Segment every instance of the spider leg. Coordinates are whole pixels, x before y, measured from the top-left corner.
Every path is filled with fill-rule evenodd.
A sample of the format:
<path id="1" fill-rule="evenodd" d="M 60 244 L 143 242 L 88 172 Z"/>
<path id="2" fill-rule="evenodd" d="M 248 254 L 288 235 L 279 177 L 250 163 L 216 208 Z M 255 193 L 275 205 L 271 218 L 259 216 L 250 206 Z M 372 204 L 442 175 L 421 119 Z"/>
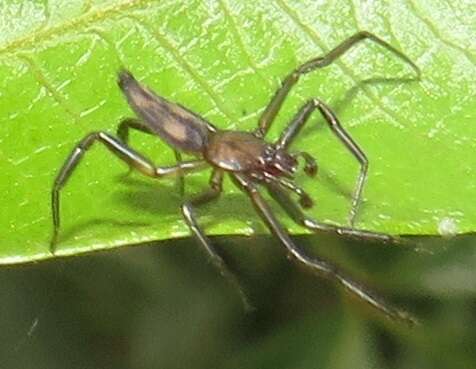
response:
<path id="1" fill-rule="evenodd" d="M 239 293 L 241 299 L 246 311 L 251 311 L 253 308 L 248 299 L 235 274 L 229 269 L 224 260 L 219 254 L 199 225 L 196 219 L 194 208 L 204 204 L 208 203 L 217 199 L 221 193 L 222 189 L 223 175 L 223 171 L 213 171 L 210 181 L 210 188 L 206 191 L 192 199 L 183 203 L 181 208 L 183 216 L 194 237 L 197 239 L 209 256 L 212 263 L 217 267 L 220 272 Z"/>
<path id="2" fill-rule="evenodd" d="M 140 120 L 136 118 L 125 118 L 120 121 L 117 131 L 117 135 L 124 143 L 128 144 L 129 138 L 129 130 L 132 129 L 140 131 L 144 133 L 152 135 L 157 136 L 147 125 Z M 180 171 L 176 177 L 177 181 L 176 185 L 179 191 L 180 196 L 183 198 L 185 191 L 184 173 Z M 177 164 L 182 162 L 182 157 L 180 152 L 176 150 L 173 150 Z M 130 167 L 130 172 L 134 168 Z"/>
<path id="3" fill-rule="evenodd" d="M 157 167 L 151 161 L 132 149 L 120 140 L 104 132 L 92 132 L 87 135 L 76 145 L 63 165 L 55 180 L 52 191 L 52 200 L 53 234 L 50 244 L 50 251 L 54 255 L 58 233 L 60 226 L 60 200 L 59 195 L 60 191 L 65 185 L 84 155 L 91 147 L 93 143 L 97 141 L 105 145 L 114 155 L 145 175 L 151 177 L 161 177 L 175 175 L 181 172 L 188 172 L 203 169 L 208 165 L 203 161 L 199 160 L 182 162 L 177 165 L 166 167 Z"/>
<path id="4" fill-rule="evenodd" d="M 265 172 L 264 176 L 252 176 L 252 178 L 256 178 L 259 181 L 263 181 L 271 186 L 276 186 L 278 185 L 286 189 L 295 193 L 299 197 L 299 201 L 300 205 L 304 208 L 310 208 L 314 206 L 314 203 L 311 197 L 302 188 L 298 186 L 292 181 L 286 178 L 269 175 L 268 176 Z"/>
<path id="5" fill-rule="evenodd" d="M 266 186 L 269 194 L 284 210 L 296 223 L 314 232 L 330 232 L 347 237 L 370 241 L 374 241 L 395 244 L 405 244 L 409 242 L 399 237 L 389 235 L 384 233 L 374 232 L 339 226 L 323 222 L 319 222 L 305 215 L 304 213 L 291 198 L 289 195 L 279 184 L 268 182 Z"/>
<path id="6" fill-rule="evenodd" d="M 129 131 L 132 129 L 140 131 L 147 134 L 154 135 L 154 133 L 150 130 L 148 126 L 143 123 L 143 122 L 136 118 L 125 118 L 120 121 L 116 131 L 117 137 L 123 141 L 124 143 L 128 144 L 129 140 Z"/>
<path id="7" fill-rule="evenodd" d="M 410 325 L 416 324 L 416 320 L 409 314 L 387 303 L 382 298 L 371 292 L 365 287 L 340 271 L 336 266 L 319 257 L 311 257 L 307 255 L 295 244 L 279 222 L 274 216 L 270 208 L 257 189 L 254 183 L 244 176 L 239 174 L 234 174 L 233 178 L 235 182 L 242 190 L 248 194 L 256 210 L 271 232 L 280 240 L 287 250 L 289 257 L 304 265 L 310 270 L 323 275 L 337 282 L 354 295 L 380 311 L 390 318 L 396 320 L 405 322 Z"/>
<path id="8" fill-rule="evenodd" d="M 367 39 L 380 45 L 394 54 L 413 69 L 419 79 L 421 74 L 419 68 L 403 53 L 375 35 L 366 31 L 361 31 L 346 39 L 336 47 L 323 56 L 314 58 L 302 64 L 293 71 L 286 77 L 266 108 L 259 118 L 258 128 L 255 132 L 256 137 L 264 137 L 268 131 L 288 94 L 292 88 L 297 82 L 302 75 L 309 73 L 319 68 L 325 67 L 329 65 L 344 54 L 355 45 L 361 41 Z"/>
<path id="9" fill-rule="evenodd" d="M 359 175 L 352 199 L 352 204 L 349 216 L 349 222 L 352 227 L 360 204 L 362 200 L 362 192 L 367 177 L 368 167 L 368 159 L 362 150 L 340 123 L 338 119 L 331 109 L 324 103 L 318 99 L 312 99 L 305 104 L 296 115 L 282 134 L 277 142 L 277 148 L 286 149 L 291 143 L 304 125 L 308 120 L 311 114 L 314 110 L 318 109 L 325 119 L 332 131 L 337 137 L 353 155 L 360 164 L 360 171 Z"/>

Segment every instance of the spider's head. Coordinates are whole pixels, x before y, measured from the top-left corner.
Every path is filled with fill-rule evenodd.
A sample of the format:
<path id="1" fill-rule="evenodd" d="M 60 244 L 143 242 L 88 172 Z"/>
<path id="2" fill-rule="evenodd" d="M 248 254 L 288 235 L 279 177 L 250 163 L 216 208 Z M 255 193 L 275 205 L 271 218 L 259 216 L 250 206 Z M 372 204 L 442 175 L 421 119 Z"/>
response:
<path id="1" fill-rule="evenodd" d="M 293 177 L 296 171 L 298 166 L 298 162 L 296 158 L 283 149 L 275 148 L 270 147 L 266 156 L 266 162 L 265 171 L 272 175 L 279 176 L 283 176 L 291 178 Z"/>

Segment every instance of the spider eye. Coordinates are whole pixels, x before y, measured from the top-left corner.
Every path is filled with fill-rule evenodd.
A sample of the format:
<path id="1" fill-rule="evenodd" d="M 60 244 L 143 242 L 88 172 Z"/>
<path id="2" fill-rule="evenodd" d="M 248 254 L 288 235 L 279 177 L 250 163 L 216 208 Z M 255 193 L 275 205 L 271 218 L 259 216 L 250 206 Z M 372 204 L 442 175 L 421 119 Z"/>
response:
<path id="1" fill-rule="evenodd" d="M 281 150 L 280 150 L 275 153 L 273 160 L 273 166 L 277 169 L 284 175 L 289 177 L 293 176 L 297 168 L 298 163 L 296 159 L 286 152 Z"/>

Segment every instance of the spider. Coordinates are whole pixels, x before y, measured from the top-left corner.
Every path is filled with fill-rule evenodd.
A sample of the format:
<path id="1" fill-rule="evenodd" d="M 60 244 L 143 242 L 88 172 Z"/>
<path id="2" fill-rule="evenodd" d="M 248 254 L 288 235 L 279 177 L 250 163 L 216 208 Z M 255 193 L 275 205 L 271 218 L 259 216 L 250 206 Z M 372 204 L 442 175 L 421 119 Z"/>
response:
<path id="1" fill-rule="evenodd" d="M 334 265 L 319 257 L 307 255 L 291 238 L 275 216 L 260 191 L 263 186 L 272 198 L 296 223 L 313 231 L 334 232 L 340 235 L 384 242 L 399 242 L 398 238 L 387 234 L 355 229 L 353 225 L 362 196 L 362 192 L 368 169 L 368 161 L 363 151 L 342 126 L 330 107 L 317 98 L 311 99 L 304 104 L 282 132 L 279 138 L 273 143 L 265 141 L 265 137 L 288 94 L 301 76 L 331 64 L 359 42 L 367 39 L 384 47 L 410 66 L 420 78 L 420 70 L 407 56 L 380 38 L 369 32 L 361 31 L 346 39 L 325 55 L 314 58 L 297 67 L 284 80 L 259 118 L 257 129 L 251 132 L 218 129 L 202 117 L 182 106 L 157 95 L 137 81 L 130 72 L 123 70 L 118 73 L 118 84 L 138 118 L 128 118 L 121 121 L 117 131 L 117 137 L 102 131 L 89 133 L 75 146 L 56 177 L 52 190 L 53 233 L 50 250 L 54 255 L 60 224 L 60 192 L 89 148 L 96 142 L 102 143 L 109 151 L 134 169 L 149 177 L 160 178 L 173 175 L 178 176 L 212 167 L 209 188 L 197 196 L 183 202 L 181 208 L 184 219 L 194 237 L 199 241 L 221 273 L 238 289 L 245 306 L 249 306 L 246 296 L 236 278 L 205 234 L 196 219 L 195 208 L 217 199 L 222 191 L 222 182 L 225 174 L 229 175 L 236 186 L 249 197 L 256 211 L 273 235 L 277 237 L 286 250 L 289 257 L 313 271 L 337 282 L 348 291 L 380 311 L 390 318 L 412 324 L 415 320 L 410 314 L 388 303 L 382 298 L 351 278 Z M 350 152 L 360 164 L 360 171 L 352 198 L 348 227 L 339 226 L 315 220 L 307 216 L 301 208 L 309 208 L 314 205 L 309 195 L 293 181 L 301 159 L 303 161 L 305 174 L 313 178 L 317 172 L 317 163 L 308 152 L 291 152 L 287 150 L 315 110 L 319 111 L 334 134 Z M 160 167 L 127 145 L 130 128 L 158 136 L 174 149 L 177 159 L 176 165 Z M 180 151 L 195 156 L 195 160 L 181 161 Z M 298 204 L 292 199 L 291 192 L 298 196 Z"/>

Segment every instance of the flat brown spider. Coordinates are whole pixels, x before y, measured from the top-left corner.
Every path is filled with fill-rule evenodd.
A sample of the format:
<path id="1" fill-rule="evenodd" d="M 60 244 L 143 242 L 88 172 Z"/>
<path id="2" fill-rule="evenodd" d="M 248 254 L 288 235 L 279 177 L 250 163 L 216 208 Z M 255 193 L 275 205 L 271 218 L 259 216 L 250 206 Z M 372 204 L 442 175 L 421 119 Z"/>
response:
<path id="1" fill-rule="evenodd" d="M 253 132 L 220 130 L 198 115 L 181 106 L 158 96 L 135 80 L 131 73 L 125 70 L 120 72 L 118 82 L 130 105 L 140 119 L 126 119 L 121 122 L 117 132 L 118 138 L 104 132 L 91 132 L 77 144 L 62 167 L 54 183 L 52 191 L 52 211 L 54 227 L 50 250 L 53 254 L 60 225 L 59 202 L 59 192 L 66 183 L 86 151 L 97 141 L 101 142 L 116 156 L 145 175 L 157 178 L 202 170 L 211 166 L 213 170 L 210 180 L 210 188 L 199 195 L 184 202 L 181 207 L 184 218 L 192 233 L 208 253 L 213 262 L 227 279 L 237 287 L 246 305 L 247 300 L 235 276 L 228 268 L 198 224 L 193 209 L 218 198 L 222 190 L 222 180 L 226 172 L 237 186 L 250 198 L 255 209 L 271 232 L 281 241 L 289 256 L 312 270 L 338 282 L 350 292 L 392 318 L 412 323 L 413 319 L 409 314 L 392 306 L 343 273 L 335 266 L 316 256 L 308 256 L 296 245 L 276 218 L 259 191 L 260 186 L 264 186 L 270 195 L 295 222 L 313 231 L 334 232 L 341 235 L 385 242 L 398 242 L 397 238 L 386 234 L 354 229 L 352 225 L 361 201 L 362 190 L 367 175 L 368 161 L 364 153 L 341 125 L 332 110 L 318 98 L 307 101 L 287 126 L 275 143 L 267 143 L 264 138 L 292 87 L 302 75 L 329 65 L 360 41 L 368 39 L 386 48 L 412 67 L 419 78 L 420 70 L 408 57 L 375 35 L 365 31 L 357 33 L 344 41 L 324 56 L 309 60 L 290 73 L 283 82 L 260 117 L 257 129 Z M 304 172 L 311 177 L 317 173 L 317 165 L 312 156 L 305 152 L 288 152 L 289 147 L 316 108 L 321 113 L 331 130 L 360 163 L 360 172 L 354 193 L 349 217 L 350 227 L 342 227 L 317 221 L 306 216 L 299 207 L 308 208 L 312 206 L 312 199 L 293 181 L 298 165 L 298 158 L 304 159 Z M 159 136 L 176 151 L 178 160 L 175 166 L 159 167 L 127 145 L 129 128 Z M 179 150 L 194 155 L 196 160 L 180 161 Z M 291 198 L 290 191 L 298 195 L 300 206 Z"/>

